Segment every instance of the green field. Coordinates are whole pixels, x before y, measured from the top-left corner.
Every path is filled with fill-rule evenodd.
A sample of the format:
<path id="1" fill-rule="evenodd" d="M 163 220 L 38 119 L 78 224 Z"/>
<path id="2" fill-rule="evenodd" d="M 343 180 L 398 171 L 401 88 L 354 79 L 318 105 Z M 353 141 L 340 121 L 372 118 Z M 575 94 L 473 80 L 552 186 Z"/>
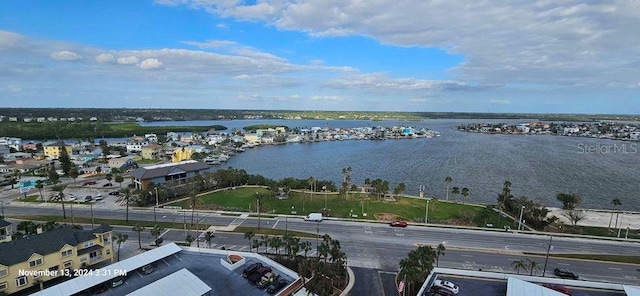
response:
<path id="1" fill-rule="evenodd" d="M 234 211 L 255 212 L 256 206 L 255 192 L 266 194 L 263 200 L 262 210 L 264 214 L 292 214 L 292 211 L 301 216 L 314 212 L 321 212 L 325 205 L 325 199 L 331 217 L 348 218 L 353 214 L 353 218 L 374 220 L 384 215 L 389 219 L 397 219 L 409 221 L 423 221 L 425 216 L 426 204 L 424 199 L 402 197 L 397 201 L 379 201 L 374 195 L 356 194 L 345 198 L 336 194 L 306 193 L 292 192 L 287 199 L 281 200 L 270 196 L 270 191 L 260 188 L 239 188 L 235 190 L 221 191 L 200 196 L 197 209 L 213 209 Z M 513 225 L 513 221 L 502 218 L 499 222 L 497 214 L 482 217 L 483 206 L 465 205 L 442 201 L 436 202 L 432 200 L 429 204 L 429 222 L 444 224 L 461 224 L 473 226 L 489 223 L 500 229 L 504 225 Z M 189 201 L 181 201 L 170 205 L 189 209 Z"/>

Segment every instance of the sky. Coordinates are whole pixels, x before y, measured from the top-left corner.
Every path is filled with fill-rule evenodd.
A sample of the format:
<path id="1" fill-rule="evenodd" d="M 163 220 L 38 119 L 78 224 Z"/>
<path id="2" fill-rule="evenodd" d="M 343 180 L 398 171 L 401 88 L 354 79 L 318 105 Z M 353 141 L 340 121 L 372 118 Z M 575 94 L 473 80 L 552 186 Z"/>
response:
<path id="1" fill-rule="evenodd" d="M 591 114 L 640 114 L 640 0 L 583 1 L 567 0 L 486 0 L 464 1 L 426 0 L 113 0 L 88 1 L 3 0 L 0 12 L 0 107 L 147 108 L 165 108 L 446 112 L 582 113 Z"/>

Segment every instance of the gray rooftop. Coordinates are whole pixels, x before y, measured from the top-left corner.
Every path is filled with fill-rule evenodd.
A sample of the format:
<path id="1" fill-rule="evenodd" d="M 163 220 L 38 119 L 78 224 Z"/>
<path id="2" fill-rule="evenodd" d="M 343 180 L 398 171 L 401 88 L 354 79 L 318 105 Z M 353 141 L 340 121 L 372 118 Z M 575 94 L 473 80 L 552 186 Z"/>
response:
<path id="1" fill-rule="evenodd" d="M 130 173 L 134 178 L 141 179 L 152 179 L 154 178 L 172 175 L 188 172 L 196 172 L 205 170 L 209 170 L 211 167 L 210 165 L 202 163 L 195 161 L 186 161 L 184 162 L 168 164 L 146 167 L 139 168 L 134 170 Z"/>
<path id="2" fill-rule="evenodd" d="M 95 238 L 94 233 L 104 233 L 112 230 L 111 226 L 104 224 L 93 230 L 83 230 L 75 229 L 70 226 L 63 226 L 41 234 L 35 235 L 31 235 L 21 239 L 17 239 L 4 243 L 0 244 L 0 265 L 10 266 L 27 260 L 35 253 L 45 255 L 58 252 L 62 249 L 64 245 L 76 246 L 81 243 Z"/>
<path id="3" fill-rule="evenodd" d="M 0 220 L 0 227 L 5 227 L 11 225 L 11 223 L 5 220 L 1 219 Z"/>

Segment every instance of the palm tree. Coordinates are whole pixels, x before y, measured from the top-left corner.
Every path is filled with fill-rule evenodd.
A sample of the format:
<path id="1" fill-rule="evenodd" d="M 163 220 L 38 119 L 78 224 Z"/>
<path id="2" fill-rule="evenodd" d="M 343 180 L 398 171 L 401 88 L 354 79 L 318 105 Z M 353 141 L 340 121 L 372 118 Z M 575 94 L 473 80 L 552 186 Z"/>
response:
<path id="1" fill-rule="evenodd" d="M 465 187 L 463 189 L 462 187 L 461 193 L 463 197 L 463 205 L 465 202 L 466 198 L 469 194 L 469 189 Z"/>
<path id="2" fill-rule="evenodd" d="M 460 193 L 459 188 L 460 187 L 454 187 L 453 186 L 452 191 L 451 193 L 455 195 L 459 194 Z"/>
<path id="3" fill-rule="evenodd" d="M 128 235 L 119 233 L 118 233 L 111 239 L 114 241 L 118 244 L 118 250 L 117 261 L 119 261 L 120 254 L 120 250 L 121 244 L 125 242 L 128 238 Z"/>
<path id="4" fill-rule="evenodd" d="M 262 193 L 256 192 L 254 196 L 257 200 L 257 204 L 258 222 L 258 229 L 260 229 L 261 215 L 260 216 L 261 210 L 262 209 L 260 209 L 262 201 L 265 195 Z"/>
<path id="5" fill-rule="evenodd" d="M 617 198 L 616 198 L 612 200 L 611 203 L 614 207 L 615 208 L 619 208 L 617 207 L 621 206 L 621 201 Z M 609 226 L 608 228 L 611 229 L 611 225 L 613 217 L 613 216 L 615 209 L 611 212 L 611 216 Z M 617 225 L 617 221 L 618 219 L 616 214 L 616 216 L 616 227 Z"/>
<path id="6" fill-rule="evenodd" d="M 118 174 L 117 176 L 116 174 L 114 181 L 119 183 L 120 188 L 122 188 L 122 183 L 124 180 L 124 178 L 122 176 Z"/>
<path id="7" fill-rule="evenodd" d="M 73 183 L 75 186 L 76 180 L 76 179 L 79 175 L 78 168 L 75 166 L 73 166 L 69 172 L 69 177 L 73 179 Z"/>
<path id="8" fill-rule="evenodd" d="M 246 233 L 245 231 L 244 237 L 246 240 L 247 238 L 249 242 L 250 252 L 252 251 L 252 239 L 255 235 L 256 234 L 252 231 L 247 231 Z"/>
<path id="9" fill-rule="evenodd" d="M 215 236 L 211 231 L 207 231 L 205 234 L 205 241 L 207 242 L 208 246 L 208 248 L 211 248 L 211 240 L 216 237 Z"/>
<path id="10" fill-rule="evenodd" d="M 523 260 L 516 260 L 512 262 L 511 266 L 516 270 L 517 274 L 519 274 L 520 269 L 527 270 L 527 263 Z"/>
<path id="11" fill-rule="evenodd" d="M 537 261 L 532 260 L 528 258 L 527 257 L 528 267 L 530 271 L 530 275 L 533 276 L 536 271 L 538 271 L 541 269 Z"/>
<path id="12" fill-rule="evenodd" d="M 445 179 L 446 187 L 446 199 L 448 202 L 449 187 L 452 181 L 452 178 L 449 176 L 448 175 Z"/>
<path id="13" fill-rule="evenodd" d="M 274 247 L 276 251 L 276 255 L 280 256 L 279 252 L 279 249 L 282 247 L 283 243 L 282 238 L 278 236 L 275 236 L 270 240 L 270 244 L 273 249 Z"/>
<path id="14" fill-rule="evenodd" d="M 445 255 L 445 251 L 446 249 L 444 244 L 443 243 L 439 243 L 437 247 L 435 251 L 436 251 L 436 265 L 438 268 L 439 260 L 440 256 L 444 256 Z"/>
<path id="15" fill-rule="evenodd" d="M 308 253 L 312 248 L 312 243 L 309 241 L 303 241 L 299 243 L 300 247 L 304 252 L 304 255 L 306 259 L 308 254 Z"/>
<path id="16" fill-rule="evenodd" d="M 165 228 L 159 227 L 156 223 L 153 228 L 150 230 L 151 236 L 152 234 L 155 238 L 155 243 L 157 247 L 158 244 L 158 239 L 161 233 L 164 229 Z"/>
<path id="17" fill-rule="evenodd" d="M 36 183 L 35 187 L 39 190 L 39 194 L 40 194 L 41 201 L 44 201 L 44 198 L 42 192 L 43 187 L 44 189 L 44 185 L 42 181 L 43 180 L 37 180 Z"/>
<path id="18" fill-rule="evenodd" d="M 194 223 L 194 218 L 195 210 L 196 206 L 200 203 L 200 197 L 199 199 L 197 188 L 195 184 L 192 184 L 192 187 L 189 192 L 189 206 L 190 206 L 192 210 L 191 221 L 191 225 L 195 224 Z"/>
<path id="19" fill-rule="evenodd" d="M 142 249 L 141 244 L 141 231 L 142 233 L 145 229 L 146 228 L 137 223 L 132 227 L 132 231 L 136 232 L 138 237 L 139 249 Z"/>
<path id="20" fill-rule="evenodd" d="M 124 202 L 126 206 L 126 220 L 125 220 L 128 224 L 128 216 L 130 199 L 132 194 L 132 189 L 128 187 L 127 187 L 120 190 L 123 194 L 118 200 L 118 202 Z"/>
<path id="21" fill-rule="evenodd" d="M 57 184 L 53 186 L 50 189 L 58 193 L 57 195 L 58 196 L 53 199 L 60 201 L 63 211 L 63 218 L 66 219 L 66 212 L 64 200 L 64 195 L 63 191 L 65 190 L 67 185 L 61 184 Z"/>
<path id="22" fill-rule="evenodd" d="M 268 249 L 269 245 L 268 247 L 269 241 L 269 236 L 267 235 L 261 235 L 261 245 L 264 246 L 265 246 L 265 253 L 267 253 Z"/>

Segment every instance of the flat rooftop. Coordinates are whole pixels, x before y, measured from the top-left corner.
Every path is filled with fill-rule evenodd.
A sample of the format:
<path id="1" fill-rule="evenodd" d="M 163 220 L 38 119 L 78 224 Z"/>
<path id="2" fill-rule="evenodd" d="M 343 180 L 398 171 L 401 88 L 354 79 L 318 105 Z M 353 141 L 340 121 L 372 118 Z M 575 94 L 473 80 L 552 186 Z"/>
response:
<path id="1" fill-rule="evenodd" d="M 627 295 L 632 296 L 637 294 L 628 294 L 624 292 L 624 285 L 603 283 L 597 283 L 579 280 L 570 280 L 548 277 L 542 277 L 500 273 L 436 268 L 427 279 L 420 290 L 419 295 L 429 295 L 429 289 L 437 279 L 450 281 L 459 287 L 459 291 L 458 296 L 472 296 L 476 295 L 491 296 L 505 296 L 516 295 L 520 296 L 537 295 L 541 296 L 546 295 L 565 295 L 548 291 L 538 288 L 541 284 L 546 283 L 554 285 L 561 285 L 570 289 L 573 296 L 616 296 Z M 519 284 L 517 287 L 509 287 L 509 284 L 513 285 Z M 509 283 L 509 278 L 516 279 Z"/>
<path id="2" fill-rule="evenodd" d="M 152 273 L 146 274 L 142 273 L 139 268 L 134 270 L 127 270 L 127 275 L 124 284 L 114 288 L 108 285 L 108 290 L 101 295 L 126 295 L 132 293 L 148 290 L 154 287 L 154 283 L 187 271 L 196 277 L 212 290 L 207 295 L 271 295 L 264 290 L 250 284 L 242 275 L 243 270 L 248 266 L 256 262 L 261 262 L 264 266 L 269 266 L 283 278 L 289 282 L 286 288 L 299 279 L 298 275 L 294 272 L 268 258 L 252 253 L 219 250 L 198 248 L 182 247 L 182 250 L 162 258 L 151 263 L 154 269 Z M 229 254 L 241 255 L 245 260 L 232 266 L 225 263 Z M 56 295 L 55 286 L 38 293 L 38 295 Z M 92 284 L 96 283 L 95 275 L 91 278 L 80 277 L 70 280 L 90 282 Z M 179 285 L 174 285 L 174 291 L 179 295 L 187 290 L 181 289 Z M 97 281 L 110 284 L 110 277 Z M 142 253 L 129 259 L 146 254 Z M 109 269 L 108 265 L 102 269 Z M 155 295 L 165 294 L 160 292 Z"/>

